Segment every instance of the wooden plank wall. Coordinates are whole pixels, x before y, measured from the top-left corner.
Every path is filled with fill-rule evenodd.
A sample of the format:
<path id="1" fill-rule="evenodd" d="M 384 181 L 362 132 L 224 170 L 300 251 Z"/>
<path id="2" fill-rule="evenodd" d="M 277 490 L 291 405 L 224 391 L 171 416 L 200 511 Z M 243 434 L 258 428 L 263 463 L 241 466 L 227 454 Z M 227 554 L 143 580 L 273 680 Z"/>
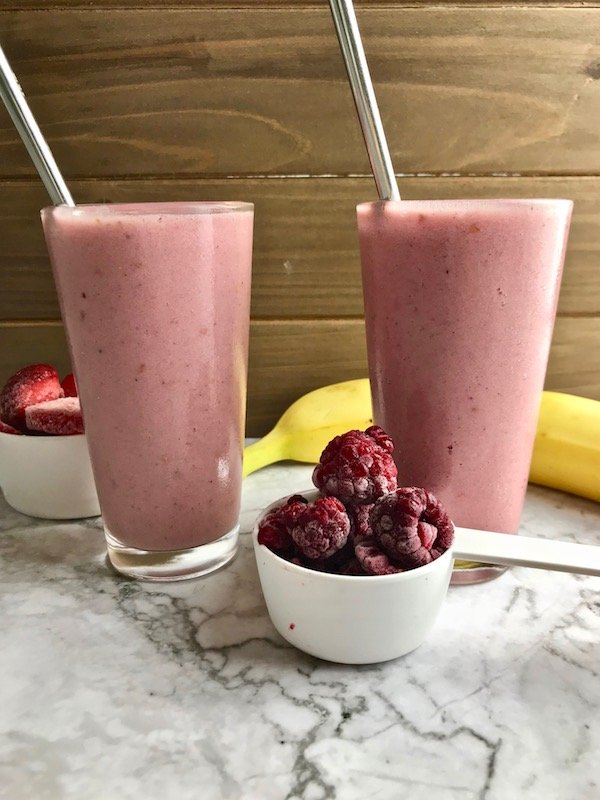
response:
<path id="1" fill-rule="evenodd" d="M 288 403 L 304 392 L 328 382 L 366 375 L 366 367 L 354 205 L 376 196 L 326 3 L 214 0 L 153 3 L 112 0 L 21 0 L 0 3 L 0 38 L 78 201 L 237 199 L 256 202 L 256 220 L 248 433 L 264 433 Z M 563 196 L 575 199 L 575 213 L 547 382 L 547 386 L 600 398 L 600 5 L 578 2 L 403 2 L 363 0 L 358 13 L 394 159 L 406 198 L 534 196 Z M 49 359 L 67 368 L 64 340 L 37 212 L 47 200 L 6 113 L 0 108 L 0 381 L 24 362 Z"/>

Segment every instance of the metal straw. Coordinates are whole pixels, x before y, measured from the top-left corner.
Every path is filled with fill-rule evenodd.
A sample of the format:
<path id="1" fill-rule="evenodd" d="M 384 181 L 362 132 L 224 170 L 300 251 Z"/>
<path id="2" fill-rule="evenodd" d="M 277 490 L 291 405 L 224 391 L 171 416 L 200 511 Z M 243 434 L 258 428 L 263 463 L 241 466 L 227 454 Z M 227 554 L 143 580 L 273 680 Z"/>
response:
<path id="1" fill-rule="evenodd" d="M 388 147 L 363 47 L 360 33 L 353 6 L 352 0 L 330 0 L 330 7 L 349 79 L 378 193 L 382 200 L 401 200 Z"/>
<path id="2" fill-rule="evenodd" d="M 25 98 L 16 76 L 12 70 L 0 45 L 0 95 L 15 126 L 31 158 L 52 201 L 55 205 L 64 204 L 71 206 L 76 206 L 67 187 L 49 147 L 42 134 Z"/>

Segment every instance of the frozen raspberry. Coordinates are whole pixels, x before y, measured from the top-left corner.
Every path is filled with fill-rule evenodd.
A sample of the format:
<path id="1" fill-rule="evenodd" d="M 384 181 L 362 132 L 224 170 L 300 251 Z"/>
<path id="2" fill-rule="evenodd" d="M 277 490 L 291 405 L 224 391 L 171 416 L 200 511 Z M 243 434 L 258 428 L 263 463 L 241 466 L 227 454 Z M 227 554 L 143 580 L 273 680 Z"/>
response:
<path id="1" fill-rule="evenodd" d="M 6 423 L 15 428 L 23 430 L 25 426 L 25 409 L 29 406 L 50 400 L 54 400 L 63 397 L 63 393 L 57 372 L 52 366 L 45 364 L 36 364 L 21 369 L 8 380 L 0 394 L 0 418 Z"/>
<path id="2" fill-rule="evenodd" d="M 304 566 L 308 568 L 333 574 L 340 574 L 347 564 L 355 558 L 354 548 L 348 536 L 345 544 L 338 550 L 328 557 L 317 559 L 304 558 Z"/>
<path id="3" fill-rule="evenodd" d="M 258 542 L 268 547 L 275 552 L 284 553 L 292 551 L 294 547 L 294 543 L 290 535 L 290 529 L 295 523 L 299 515 L 304 509 L 308 501 L 300 495 L 294 495 L 287 500 L 285 504 L 267 514 L 260 523 L 258 534 Z"/>
<path id="4" fill-rule="evenodd" d="M 363 541 L 355 547 L 356 558 L 365 573 L 371 575 L 383 575 L 399 573 L 403 571 L 403 569 L 393 564 L 388 556 L 377 544 L 374 539 L 369 539 Z"/>
<path id="5" fill-rule="evenodd" d="M 304 557 L 315 560 L 328 558 L 338 551 L 345 545 L 348 538 L 350 527 L 350 522 L 343 504 L 337 499 L 333 497 L 322 497 L 309 504 L 302 510 L 290 532 L 293 539 L 299 551 Z"/>
<path id="6" fill-rule="evenodd" d="M 82 434 L 84 430 L 79 398 L 67 397 L 35 404 L 27 407 L 25 411 L 26 426 L 30 430 L 55 435 L 69 435 Z"/>
<path id="7" fill-rule="evenodd" d="M 19 430 L 5 423 L 0 420 L 0 432 L 3 433 L 17 435 L 22 435 L 22 431 Z"/>
<path id="8" fill-rule="evenodd" d="M 76 382 L 74 374 L 71 373 L 66 376 L 61 383 L 61 386 L 63 390 L 65 397 L 78 397 L 78 391 Z"/>
<path id="9" fill-rule="evenodd" d="M 373 425 L 366 430 L 365 434 L 372 438 L 380 447 L 391 455 L 394 450 L 394 445 L 391 437 L 379 426 Z"/>
<path id="10" fill-rule="evenodd" d="M 288 498 L 283 508 L 286 508 L 291 520 L 294 521 L 300 511 L 304 510 L 304 507 L 308 504 L 308 500 L 303 496 L 299 494 L 294 494 Z"/>
<path id="11" fill-rule="evenodd" d="M 370 521 L 370 513 L 374 504 L 362 504 L 364 505 L 349 506 L 347 511 L 350 521 L 350 539 L 354 547 L 364 539 L 372 538 L 372 533 Z"/>
<path id="12" fill-rule="evenodd" d="M 356 557 L 346 562 L 344 566 L 339 570 L 339 575 L 364 576 L 365 573 L 361 566 L 361 565 Z"/>
<path id="13" fill-rule="evenodd" d="M 428 563 L 438 557 L 449 548 L 453 540 L 453 525 L 444 508 L 432 494 L 421 488 L 400 488 L 376 501 L 371 513 L 371 525 L 376 542 L 392 560 L 405 568 L 417 567 Z"/>
<path id="14" fill-rule="evenodd" d="M 374 426 L 366 432 L 352 430 L 331 440 L 323 452 L 313 474 L 313 482 L 324 494 L 336 497 L 346 504 L 353 505 L 373 503 L 378 497 L 394 490 L 397 485 L 397 469 L 388 448 L 392 442 L 381 429 Z M 380 446 L 379 442 L 383 443 L 385 447 Z"/>
<path id="15" fill-rule="evenodd" d="M 258 534 L 258 543 L 264 545 L 276 553 L 281 553 L 289 551 L 293 548 L 293 542 L 285 524 L 282 519 L 278 517 L 277 512 L 272 512 L 267 514 L 260 524 Z"/>

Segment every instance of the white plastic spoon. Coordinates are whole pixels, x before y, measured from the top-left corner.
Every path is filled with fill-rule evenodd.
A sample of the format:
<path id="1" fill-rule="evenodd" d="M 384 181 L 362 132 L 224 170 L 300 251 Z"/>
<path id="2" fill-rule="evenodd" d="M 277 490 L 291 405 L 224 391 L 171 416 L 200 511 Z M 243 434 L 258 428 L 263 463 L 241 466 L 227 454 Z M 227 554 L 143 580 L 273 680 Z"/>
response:
<path id="1" fill-rule="evenodd" d="M 600 547 L 555 540 L 456 527 L 453 548 L 453 555 L 456 559 L 476 561 L 499 565 L 520 566 L 600 576 Z"/>

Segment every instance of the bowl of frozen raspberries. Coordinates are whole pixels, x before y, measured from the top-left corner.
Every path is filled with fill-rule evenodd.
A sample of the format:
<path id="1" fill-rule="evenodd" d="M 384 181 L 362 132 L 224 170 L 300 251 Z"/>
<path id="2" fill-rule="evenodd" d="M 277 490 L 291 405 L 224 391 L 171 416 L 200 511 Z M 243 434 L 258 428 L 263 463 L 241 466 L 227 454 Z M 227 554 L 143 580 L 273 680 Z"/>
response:
<path id="1" fill-rule="evenodd" d="M 440 502 L 430 492 L 418 487 L 398 487 L 392 440 L 382 429 L 374 425 L 363 432 L 354 430 L 334 438 L 326 447 L 313 473 L 314 489 L 283 498 L 266 508 L 255 524 L 253 539 L 261 586 L 271 620 L 279 633 L 298 649 L 326 660 L 350 664 L 365 664 L 390 660 L 412 651 L 422 643 L 433 626 L 448 589 L 452 568 L 453 524 Z"/>
<path id="2" fill-rule="evenodd" d="M 61 383 L 57 370 L 47 364 L 35 364 L 23 368 L 9 378 L 0 393 L 0 484 L 7 502 L 16 510 L 28 515 L 49 519 L 72 519 L 99 515 L 100 511 L 89 456 L 75 378 L 68 374 Z"/>

